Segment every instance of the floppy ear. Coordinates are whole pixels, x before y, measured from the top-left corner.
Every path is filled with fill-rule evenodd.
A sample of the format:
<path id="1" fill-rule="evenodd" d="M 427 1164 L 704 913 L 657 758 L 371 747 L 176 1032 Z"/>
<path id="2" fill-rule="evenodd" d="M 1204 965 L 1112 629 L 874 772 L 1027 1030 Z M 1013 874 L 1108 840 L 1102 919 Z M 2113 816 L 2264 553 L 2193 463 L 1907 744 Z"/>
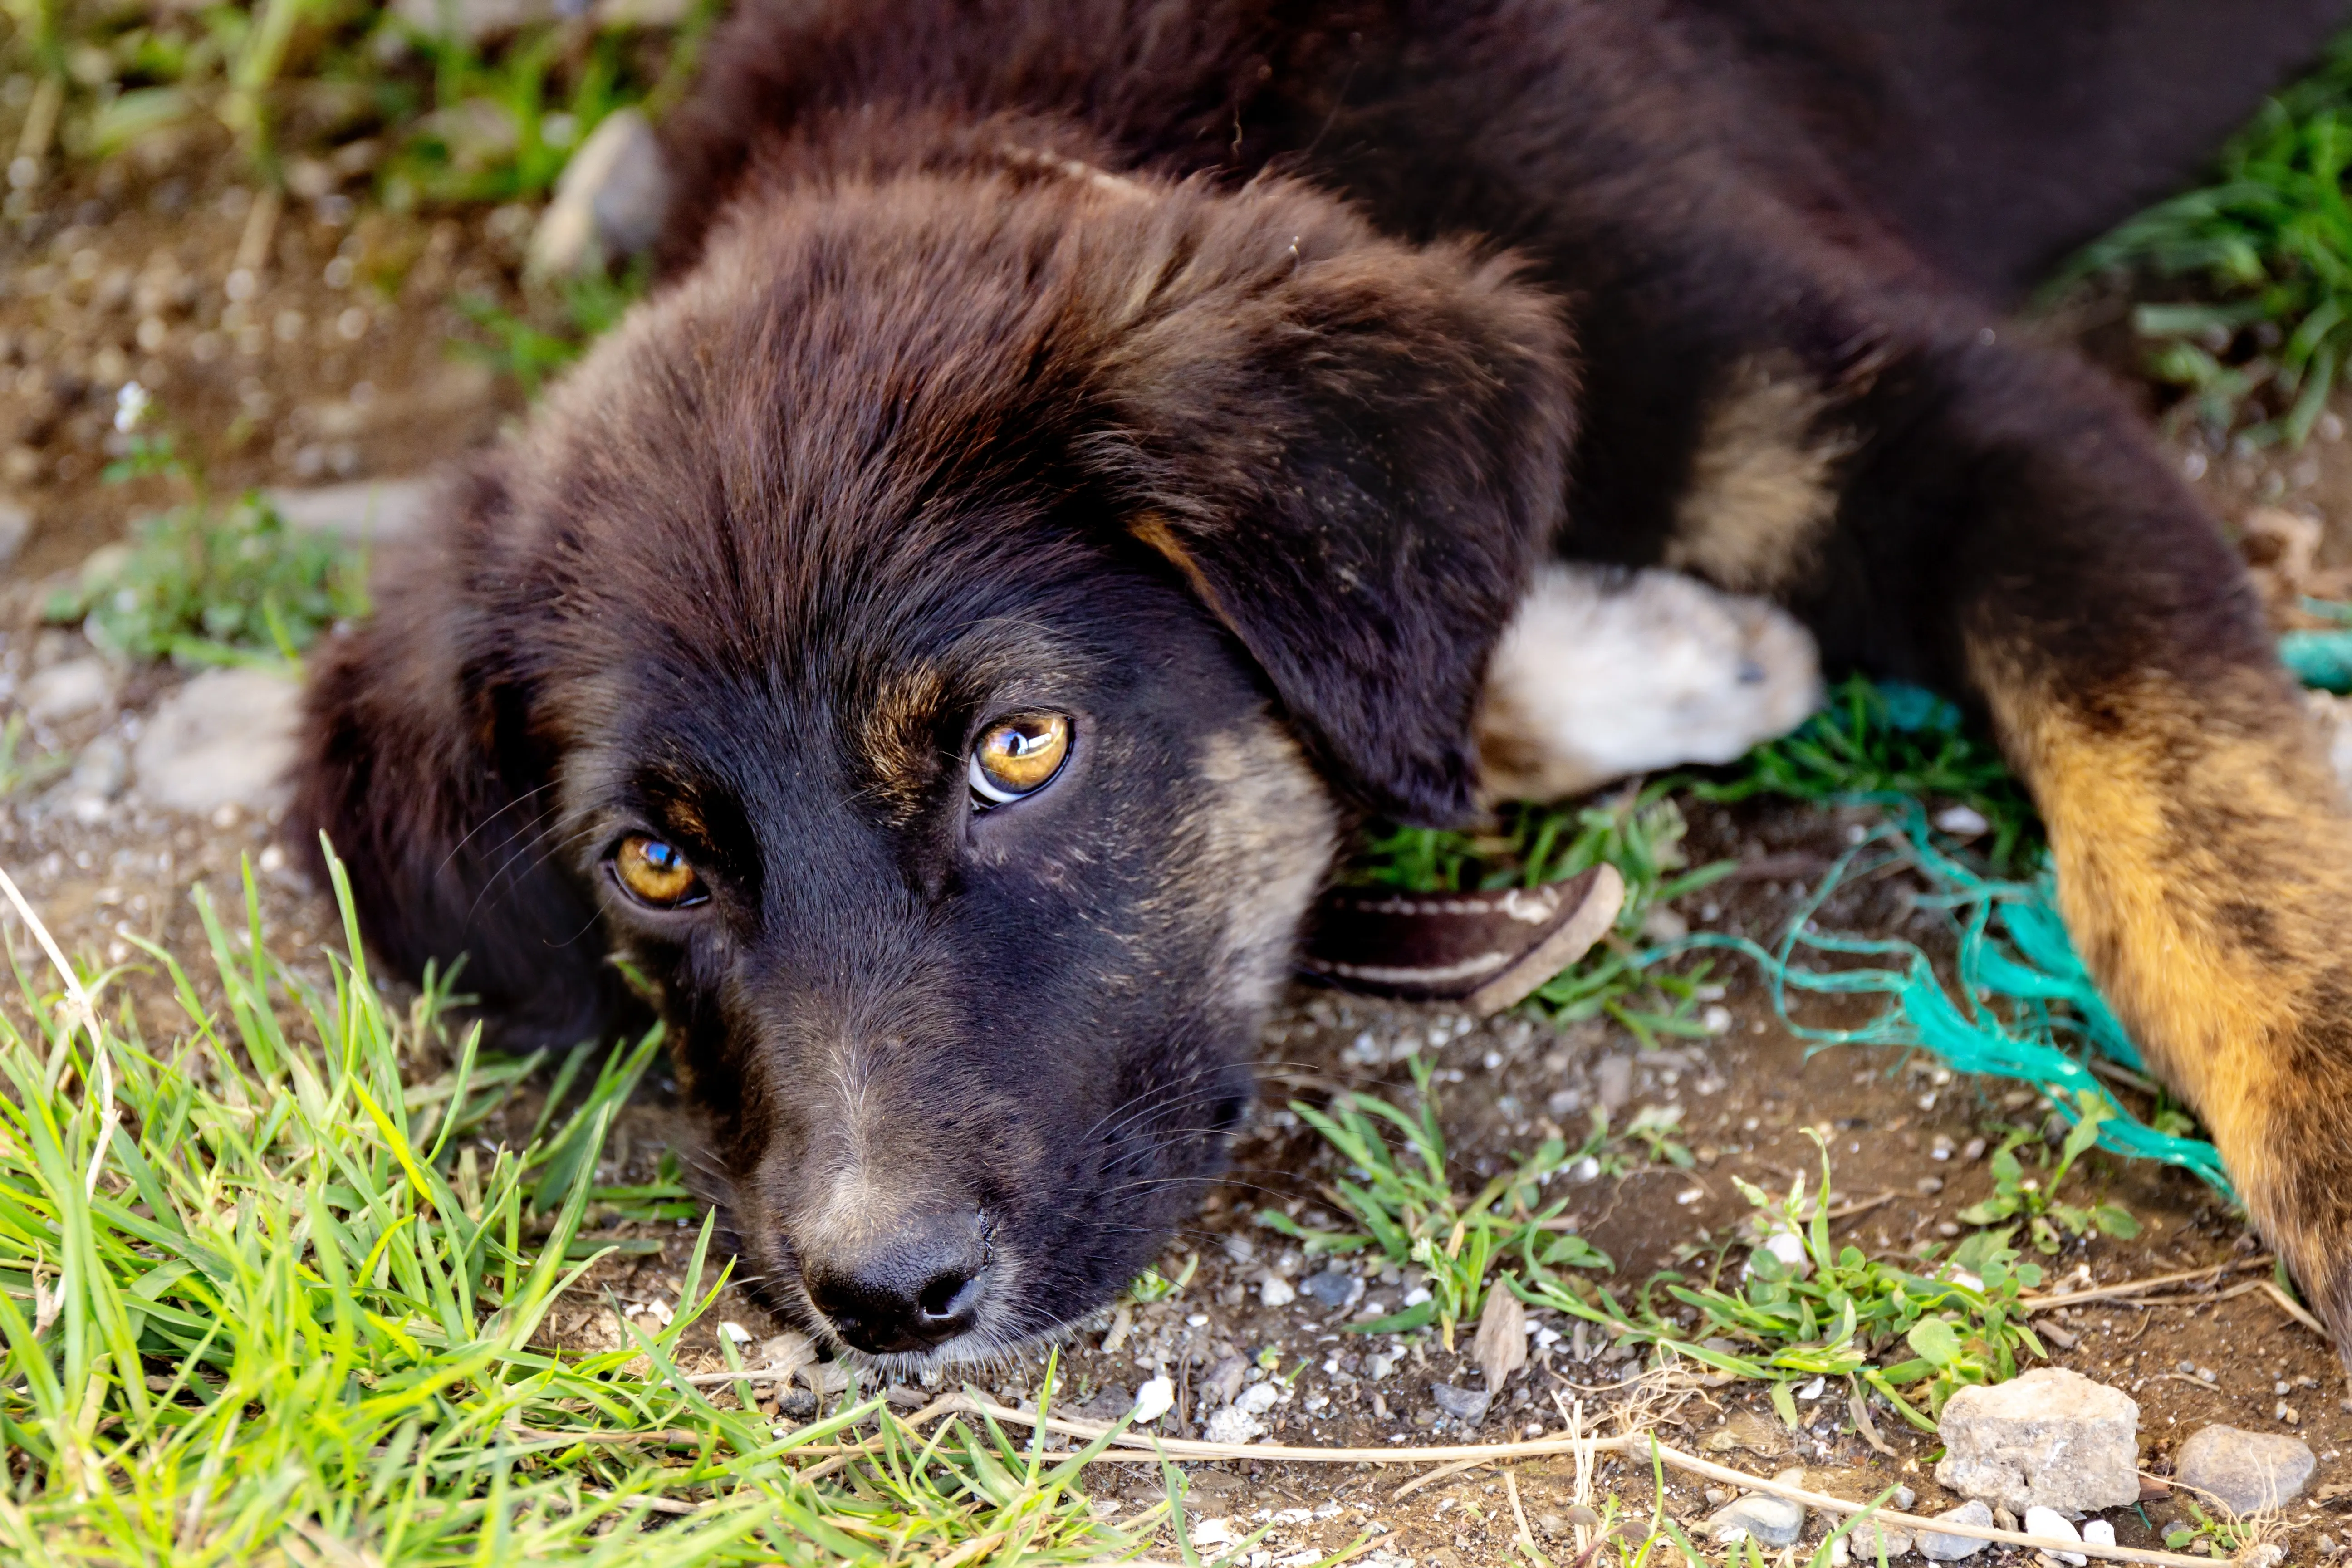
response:
<path id="1" fill-rule="evenodd" d="M 496 474 L 483 468 L 460 477 L 451 496 L 450 525 L 378 582 L 374 617 L 313 652 L 289 828 L 293 848 L 323 873 L 317 837 L 322 830 L 347 868 L 363 938 L 379 959 L 413 981 L 431 960 L 445 973 L 463 954 L 457 992 L 476 996 L 504 1043 L 572 1045 L 598 1033 L 622 996 L 606 964 L 595 904 L 569 871 L 546 857 L 544 829 L 555 813 L 546 758 L 527 734 L 528 691 L 506 650 L 499 618 L 469 591 L 470 562 L 509 502 Z"/>
<path id="2" fill-rule="evenodd" d="M 1226 199 L 1112 354 L 1108 396 L 1127 455 L 1131 532 L 1172 563 L 1261 667 L 1305 741 L 1341 788 L 1381 813 L 1433 825 L 1460 821 L 1475 808 L 1474 720 L 1490 655 L 1559 519 L 1573 417 L 1568 337 L 1557 302 L 1514 279 L 1510 264 L 1448 245 L 1414 248 L 1378 238 L 1346 210 L 1275 181 Z"/>

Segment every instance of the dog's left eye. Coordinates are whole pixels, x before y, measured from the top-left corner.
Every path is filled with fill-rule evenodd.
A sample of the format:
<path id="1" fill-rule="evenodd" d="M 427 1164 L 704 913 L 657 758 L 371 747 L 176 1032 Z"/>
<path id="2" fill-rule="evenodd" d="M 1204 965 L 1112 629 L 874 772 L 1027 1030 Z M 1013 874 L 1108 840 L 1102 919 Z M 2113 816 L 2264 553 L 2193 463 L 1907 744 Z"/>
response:
<path id="1" fill-rule="evenodd" d="M 673 846 L 646 835 L 633 835 L 622 840 L 611 859 L 614 876 L 625 892 L 639 903 L 654 909 L 673 910 L 704 902 L 709 892 L 687 858 Z"/>
<path id="2" fill-rule="evenodd" d="M 1061 714 L 1041 713 L 1016 717 L 992 726 L 982 735 L 970 760 L 969 783 L 975 795 L 986 804 L 1003 804 L 1035 793 L 1056 777 L 1068 753 L 1072 733 L 1069 720 Z"/>

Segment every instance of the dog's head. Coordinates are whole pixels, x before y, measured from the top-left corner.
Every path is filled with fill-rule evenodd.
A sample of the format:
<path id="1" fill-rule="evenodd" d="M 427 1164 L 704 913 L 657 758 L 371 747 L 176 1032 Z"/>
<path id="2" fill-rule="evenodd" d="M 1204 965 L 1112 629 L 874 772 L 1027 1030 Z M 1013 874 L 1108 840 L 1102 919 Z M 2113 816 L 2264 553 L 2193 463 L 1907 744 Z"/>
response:
<path id="1" fill-rule="evenodd" d="M 772 1300 L 863 1352 L 967 1355 L 1049 1331 L 1099 1304 L 1136 1272 L 1211 1173 L 1250 1095 L 1249 1047 L 1349 813 L 1451 820 L 1471 803 L 1471 729 L 1488 653 L 1555 519 L 1565 459 L 1569 372 L 1554 309 L 1492 260 L 1384 242 L 1328 200 L 1277 182 L 1239 191 L 970 174 L 911 177 L 748 203 L 692 273 L 636 311 L 549 400 L 526 437 L 481 462 L 455 492 L 440 535 L 380 587 L 378 616 L 319 658 L 297 826 L 328 832 L 351 866 L 369 942 L 398 966 L 468 955 L 460 984 L 513 1033 L 577 1040 L 607 1016 L 614 952 L 657 982 L 682 1081 L 707 1120 L 727 1218 Z"/>

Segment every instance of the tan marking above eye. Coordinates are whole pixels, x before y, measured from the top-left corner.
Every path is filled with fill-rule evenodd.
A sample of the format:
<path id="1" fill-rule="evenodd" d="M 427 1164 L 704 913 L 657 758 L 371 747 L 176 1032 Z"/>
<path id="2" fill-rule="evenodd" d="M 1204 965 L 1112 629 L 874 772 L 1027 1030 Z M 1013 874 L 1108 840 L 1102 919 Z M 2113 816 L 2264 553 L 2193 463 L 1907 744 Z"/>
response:
<path id="1" fill-rule="evenodd" d="M 632 835 L 623 840 L 613 855 L 614 873 L 626 893 L 642 904 L 657 909 L 674 909 L 702 901 L 708 895 L 700 879 L 686 858 L 672 845 L 646 835 Z"/>
<path id="2" fill-rule="evenodd" d="M 971 788 L 986 801 L 999 804 L 1021 798 L 1045 786 L 1057 774 L 1068 754 L 1071 737 L 1070 720 L 1058 713 L 1037 713 L 1017 716 L 992 726 L 982 735 L 973 751 L 969 771 Z"/>

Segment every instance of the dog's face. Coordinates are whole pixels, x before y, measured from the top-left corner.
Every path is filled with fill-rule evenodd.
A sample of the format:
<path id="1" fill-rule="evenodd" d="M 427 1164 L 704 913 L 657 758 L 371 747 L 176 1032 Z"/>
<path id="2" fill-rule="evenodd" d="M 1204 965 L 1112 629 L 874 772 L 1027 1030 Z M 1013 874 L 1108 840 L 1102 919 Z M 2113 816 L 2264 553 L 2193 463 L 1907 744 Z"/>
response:
<path id="1" fill-rule="evenodd" d="M 1249 1048 L 1346 815 L 1362 807 L 1437 821 L 1468 807 L 1472 723 L 1487 655 L 1555 519 L 1567 433 L 1565 350 L 1552 309 L 1494 264 L 1381 242 L 1330 202 L 1276 182 L 1238 192 L 968 173 L 749 201 L 693 272 L 638 311 L 457 494 L 439 547 L 381 585 L 379 617 L 319 661 L 297 823 L 350 860 L 369 941 L 396 965 L 467 955 L 462 984 L 514 1034 L 575 1040 L 610 1015 L 612 953 L 656 981 L 682 1079 L 707 1121 L 714 1194 L 768 1298 L 835 1340 L 876 1356 L 979 1354 L 1071 1321 L 1124 1285 L 1192 1199 L 1247 1103 Z"/>

